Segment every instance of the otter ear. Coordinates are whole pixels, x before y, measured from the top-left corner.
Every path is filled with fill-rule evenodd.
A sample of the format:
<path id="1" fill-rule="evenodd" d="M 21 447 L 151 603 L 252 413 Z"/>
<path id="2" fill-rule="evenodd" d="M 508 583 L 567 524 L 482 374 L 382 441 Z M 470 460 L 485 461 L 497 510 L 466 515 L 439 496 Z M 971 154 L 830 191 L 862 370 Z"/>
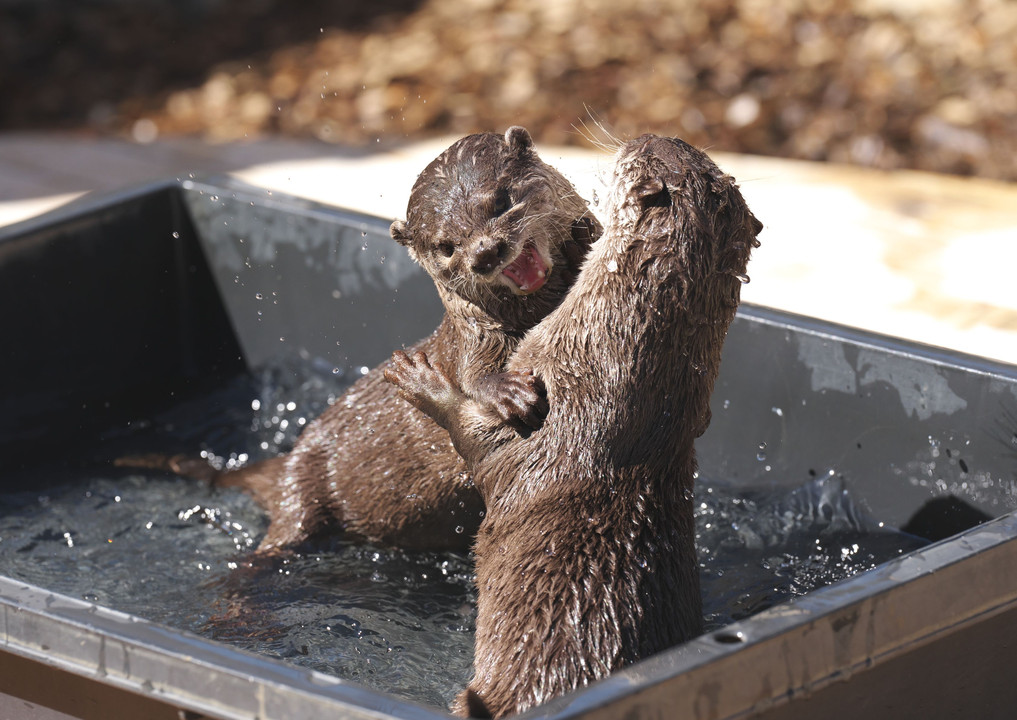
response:
<path id="1" fill-rule="evenodd" d="M 671 195 L 665 183 L 660 178 L 650 178 L 633 188 L 633 192 L 640 204 L 645 209 L 651 207 L 670 207 L 672 203 Z"/>
<path id="2" fill-rule="evenodd" d="M 408 246 L 412 243 L 412 237 L 409 232 L 406 223 L 400 220 L 395 220 L 390 227 L 390 236 L 401 245 Z"/>
<path id="3" fill-rule="evenodd" d="M 511 150 L 520 154 L 532 148 L 533 143 L 530 135 L 526 129 L 520 126 L 512 126 L 505 132 L 505 141 Z"/>

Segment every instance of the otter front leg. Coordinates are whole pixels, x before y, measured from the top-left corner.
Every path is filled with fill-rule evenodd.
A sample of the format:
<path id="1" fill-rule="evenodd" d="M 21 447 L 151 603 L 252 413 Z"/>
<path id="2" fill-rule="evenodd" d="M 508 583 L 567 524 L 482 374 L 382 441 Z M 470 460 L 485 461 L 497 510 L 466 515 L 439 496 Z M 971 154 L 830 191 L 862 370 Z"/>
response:
<path id="1" fill-rule="evenodd" d="M 384 372 L 385 379 L 396 386 L 398 394 L 427 415 L 448 432 L 451 440 L 457 451 L 470 468 L 493 447 L 494 421 L 480 404 L 470 399 L 450 377 L 438 366 L 430 363 L 425 353 L 419 351 L 410 356 L 400 350 L 393 354 L 391 364 Z"/>
<path id="2" fill-rule="evenodd" d="M 424 352 L 419 351 L 410 356 L 402 351 L 396 351 L 392 357 L 392 365 L 384 370 L 385 379 L 396 386 L 399 395 L 430 417 L 443 428 L 450 431 L 457 413 L 461 407 L 468 399 L 455 382 L 438 366 L 432 366 Z"/>
<path id="3" fill-rule="evenodd" d="M 531 374 L 510 372 L 487 376 L 477 384 L 477 397 L 468 396 L 439 366 L 430 363 L 425 353 L 419 351 L 410 356 L 400 350 L 393 354 L 391 366 L 385 369 L 385 379 L 397 386 L 398 394 L 426 414 L 447 431 L 456 449 L 470 467 L 479 459 L 520 432 L 527 434 L 541 424 L 547 412 L 542 383 Z"/>

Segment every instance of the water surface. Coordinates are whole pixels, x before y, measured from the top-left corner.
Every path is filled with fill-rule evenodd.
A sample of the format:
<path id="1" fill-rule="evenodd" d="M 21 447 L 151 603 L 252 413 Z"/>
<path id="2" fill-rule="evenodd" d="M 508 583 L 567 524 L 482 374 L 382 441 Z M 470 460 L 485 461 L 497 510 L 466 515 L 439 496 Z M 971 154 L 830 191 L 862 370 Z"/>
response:
<path id="1" fill-rule="evenodd" d="M 47 489 L 0 494 L 0 574 L 340 677 L 431 706 L 445 707 L 469 679 L 472 659 L 475 601 L 470 557 L 451 553 L 412 553 L 338 541 L 252 571 L 244 562 L 266 529 L 266 517 L 246 495 L 234 489 L 213 490 L 196 482 L 154 473 L 98 471 L 83 471 L 72 482 L 44 483 Z M 707 625 L 710 630 L 866 570 L 923 544 L 919 539 L 878 526 L 860 511 L 850 493 L 850 484 L 832 473 L 804 479 L 792 492 L 775 486 L 735 487 L 722 478 L 700 477 L 696 490 L 697 533 Z M 346 378 L 277 369 L 254 379 L 240 378 L 220 391 L 183 404 L 167 413 L 109 432 L 108 445 L 122 450 L 197 447 L 220 466 L 248 462 L 286 450 L 305 424 L 341 392 Z"/>

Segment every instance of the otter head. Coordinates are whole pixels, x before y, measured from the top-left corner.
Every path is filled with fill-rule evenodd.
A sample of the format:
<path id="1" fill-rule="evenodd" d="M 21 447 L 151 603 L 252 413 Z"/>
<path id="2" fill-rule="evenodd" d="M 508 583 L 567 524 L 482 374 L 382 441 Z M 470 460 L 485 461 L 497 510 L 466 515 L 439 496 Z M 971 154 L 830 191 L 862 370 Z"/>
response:
<path id="1" fill-rule="evenodd" d="M 645 135 L 621 147 L 617 156 L 610 199 L 617 210 L 612 220 L 632 226 L 624 236 L 639 235 L 647 245 L 649 238 L 677 236 L 677 250 L 689 282 L 713 275 L 723 275 L 739 280 L 730 287 L 735 289 L 747 280 L 745 270 L 752 248 L 759 246 L 758 235 L 763 227 L 748 208 L 732 177 L 727 175 L 703 152 L 679 139 Z M 706 283 L 709 288 L 718 283 Z"/>
<path id="2" fill-rule="evenodd" d="M 760 246 L 757 236 L 764 227 L 748 208 L 733 178 L 725 174 L 706 154 L 679 139 L 645 135 L 623 146 L 618 155 L 609 200 L 613 208 L 606 237 L 615 245 L 604 243 L 604 258 L 618 264 L 619 274 L 639 268 L 641 294 L 647 307 L 665 308 L 671 313 L 667 335 L 676 343 L 669 355 L 686 361 L 673 364 L 673 370 L 684 378 L 674 383 L 685 392 L 681 407 L 685 440 L 703 435 L 711 420 L 710 398 L 718 371 L 724 338 L 739 304 L 741 285 L 749 280 L 746 271 L 752 248 Z M 663 341 L 650 345 L 660 353 Z"/>
<path id="3" fill-rule="evenodd" d="M 599 225 L 589 216 L 586 204 L 562 175 L 542 162 L 536 154 L 529 133 L 522 127 L 511 127 L 503 136 L 491 133 L 471 135 L 456 142 L 425 168 L 415 183 L 409 199 L 406 222 L 396 221 L 391 226 L 391 236 L 404 246 L 433 278 L 447 306 L 462 301 L 502 322 L 518 320 L 530 326 L 555 307 L 572 282 L 579 261 L 599 232 Z M 504 318 L 507 304 L 512 318 Z"/>

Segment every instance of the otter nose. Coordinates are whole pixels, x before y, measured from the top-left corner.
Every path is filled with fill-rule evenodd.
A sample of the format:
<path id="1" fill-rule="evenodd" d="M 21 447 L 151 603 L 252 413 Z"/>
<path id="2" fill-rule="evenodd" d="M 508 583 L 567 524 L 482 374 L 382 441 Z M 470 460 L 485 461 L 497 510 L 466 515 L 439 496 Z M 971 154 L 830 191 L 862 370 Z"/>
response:
<path id="1" fill-rule="evenodd" d="M 504 255 L 505 247 L 503 243 L 494 240 L 488 237 L 483 237 L 478 240 L 473 249 L 471 268 L 475 273 L 484 274 L 491 272 L 500 262 Z"/>

